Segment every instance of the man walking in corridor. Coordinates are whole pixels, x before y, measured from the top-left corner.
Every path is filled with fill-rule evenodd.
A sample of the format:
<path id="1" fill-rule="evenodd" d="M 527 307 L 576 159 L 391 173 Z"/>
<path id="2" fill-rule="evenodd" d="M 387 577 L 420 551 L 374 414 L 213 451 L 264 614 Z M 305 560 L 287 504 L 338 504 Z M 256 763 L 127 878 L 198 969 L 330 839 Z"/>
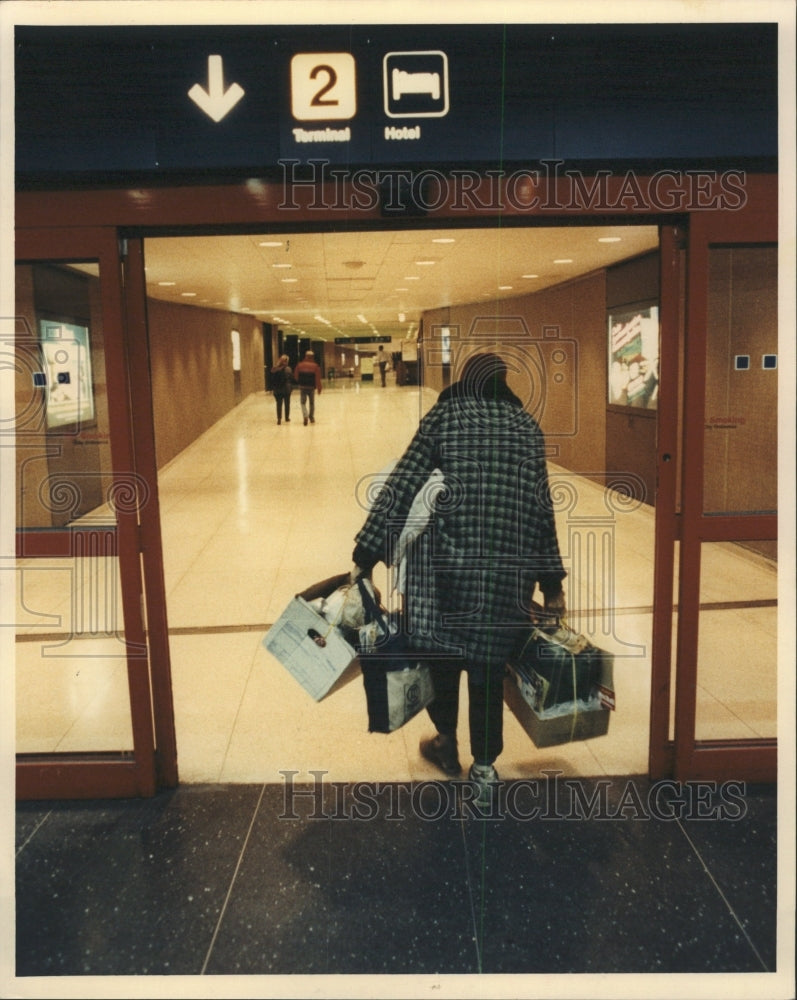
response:
<path id="1" fill-rule="evenodd" d="M 321 368 L 316 362 L 313 350 L 307 350 L 304 359 L 296 365 L 294 376 L 300 390 L 300 403 L 305 427 L 308 422 L 314 423 L 315 403 L 315 393 L 321 394 L 322 389 Z"/>

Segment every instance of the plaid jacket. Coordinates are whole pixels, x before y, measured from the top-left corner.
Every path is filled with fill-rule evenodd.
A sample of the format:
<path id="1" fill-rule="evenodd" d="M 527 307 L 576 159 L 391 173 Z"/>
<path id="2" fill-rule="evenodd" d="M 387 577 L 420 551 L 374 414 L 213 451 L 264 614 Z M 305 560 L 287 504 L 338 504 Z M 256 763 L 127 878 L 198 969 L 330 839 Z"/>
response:
<path id="1" fill-rule="evenodd" d="M 565 575 L 557 540 L 544 453 L 544 438 L 535 420 L 525 410 L 505 400 L 450 398 L 438 401 L 420 422 L 418 431 L 377 496 L 364 525 L 355 538 L 354 561 L 367 568 L 379 561 L 394 566 L 397 543 L 414 499 L 435 469 L 442 470 L 446 489 L 436 497 L 429 523 L 406 554 L 405 625 L 416 648 L 464 659 L 476 681 L 486 663 L 502 666 L 521 629 L 528 627 L 530 603 L 536 584 L 544 591 L 556 593 Z"/>

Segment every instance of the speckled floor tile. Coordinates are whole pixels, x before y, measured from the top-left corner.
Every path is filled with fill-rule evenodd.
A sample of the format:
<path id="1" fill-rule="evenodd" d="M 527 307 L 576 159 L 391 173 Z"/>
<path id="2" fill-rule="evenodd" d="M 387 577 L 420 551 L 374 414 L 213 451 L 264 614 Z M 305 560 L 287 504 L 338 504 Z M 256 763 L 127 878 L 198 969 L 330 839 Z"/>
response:
<path id="1" fill-rule="evenodd" d="M 17 976 L 129 976 L 422 975 L 676 973 L 765 973 L 774 971 L 777 891 L 776 852 L 777 802 L 774 789 L 753 787 L 726 795 L 626 778 L 580 780 L 553 776 L 506 783 L 498 807 L 488 819 L 475 814 L 465 782 L 346 783 L 190 786 L 146 800 L 18 804 L 16 874 Z"/>

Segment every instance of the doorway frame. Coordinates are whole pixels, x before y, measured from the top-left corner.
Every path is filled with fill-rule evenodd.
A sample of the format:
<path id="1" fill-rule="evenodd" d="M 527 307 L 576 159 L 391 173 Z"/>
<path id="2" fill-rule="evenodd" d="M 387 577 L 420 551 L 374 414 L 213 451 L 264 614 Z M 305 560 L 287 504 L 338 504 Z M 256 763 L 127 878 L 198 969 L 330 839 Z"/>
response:
<path id="1" fill-rule="evenodd" d="M 103 531 L 103 555 L 118 558 L 133 749 L 90 752 L 17 754 L 16 764 L 16 797 L 22 799 L 79 798 L 109 798 L 153 795 L 159 784 L 155 746 L 147 628 L 142 611 L 143 578 L 140 559 L 139 503 L 119 505 L 113 531 Z M 132 481 L 137 474 L 130 391 L 130 370 L 127 358 L 120 256 L 115 228 L 70 228 L 18 229 L 15 252 L 17 263 L 98 261 L 103 340 L 108 399 L 110 444 L 114 478 L 121 475 Z M 62 557 L 72 554 L 76 529 L 16 530 L 16 557 L 31 558 Z"/>
<path id="2" fill-rule="evenodd" d="M 692 545 L 698 522 L 684 516 L 679 501 L 690 494 L 686 486 L 694 461 L 692 440 L 678 437 L 693 415 L 703 413 L 700 373 L 687 380 L 688 391 L 679 391 L 679 378 L 687 375 L 682 339 L 697 344 L 705 314 L 707 290 L 698 277 L 702 248 L 727 228 L 752 240 L 763 230 L 777 237 L 777 174 L 748 174 L 744 203 L 733 208 L 675 205 L 672 211 L 621 199 L 623 177 L 609 177 L 605 200 L 613 206 L 612 222 L 661 226 L 662 329 L 670 332 L 662 354 L 656 517 L 649 763 L 650 778 L 733 777 L 738 780 L 776 781 L 777 742 L 773 740 L 729 741 L 698 747 L 690 704 L 696 677 L 683 664 L 700 612 L 692 594 L 682 588 L 679 598 L 695 620 L 685 624 L 681 614 L 673 668 L 672 629 L 674 552 L 680 542 L 681 578 L 694 567 L 685 551 Z M 294 191 L 289 212 L 282 206 L 280 184 L 266 181 L 259 185 L 235 184 L 225 185 L 137 188 L 133 198 L 127 190 L 16 192 L 17 233 L 45 240 L 49 232 L 75 233 L 88 226 L 114 227 L 100 231 L 122 237 L 128 253 L 119 252 L 119 263 L 125 266 L 126 343 L 132 404 L 146 410 L 148 426 L 132 443 L 137 464 L 157 481 L 146 338 L 146 292 L 143 270 L 143 238 L 151 236 L 266 229 L 310 229 L 343 224 L 374 228 L 389 226 L 377 206 L 354 212 L 338 188 Z M 148 608 L 148 625 L 160 650 L 151 665 L 153 710 L 158 738 L 158 783 L 167 786 L 178 781 L 165 602 L 158 609 L 158 594 L 164 592 L 159 516 L 155 505 L 143 530 L 150 558 L 144 561 L 145 591 L 154 598 Z M 500 216 L 495 215 L 493 180 L 486 177 L 483 198 L 476 187 L 467 213 L 459 206 L 444 203 L 426 216 L 433 225 L 498 224 L 505 218 L 555 225 L 607 223 L 606 211 L 597 204 L 562 213 L 568 191 L 558 189 L 564 178 L 550 180 L 557 188 L 540 197 L 533 211 L 507 200 Z M 672 679 L 676 681 L 676 739 L 670 736 Z M 685 324 L 679 312 L 685 267 L 687 279 Z M 544 205 L 556 206 L 557 214 L 544 211 Z M 650 188 L 639 178 L 638 190 Z M 123 298 L 116 296 L 121 317 Z"/>

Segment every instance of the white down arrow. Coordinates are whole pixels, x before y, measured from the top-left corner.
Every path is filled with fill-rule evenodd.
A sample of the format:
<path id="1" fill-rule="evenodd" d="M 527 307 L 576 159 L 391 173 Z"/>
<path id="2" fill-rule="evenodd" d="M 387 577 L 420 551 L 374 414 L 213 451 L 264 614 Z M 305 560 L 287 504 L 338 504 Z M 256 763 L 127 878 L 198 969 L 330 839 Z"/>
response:
<path id="1" fill-rule="evenodd" d="M 245 91 L 235 82 L 225 91 L 224 86 L 222 57 L 215 54 L 208 56 L 208 89 L 206 90 L 199 84 L 194 84 L 188 92 L 188 96 L 211 118 L 216 122 L 221 121 L 226 115 L 244 95 Z"/>

